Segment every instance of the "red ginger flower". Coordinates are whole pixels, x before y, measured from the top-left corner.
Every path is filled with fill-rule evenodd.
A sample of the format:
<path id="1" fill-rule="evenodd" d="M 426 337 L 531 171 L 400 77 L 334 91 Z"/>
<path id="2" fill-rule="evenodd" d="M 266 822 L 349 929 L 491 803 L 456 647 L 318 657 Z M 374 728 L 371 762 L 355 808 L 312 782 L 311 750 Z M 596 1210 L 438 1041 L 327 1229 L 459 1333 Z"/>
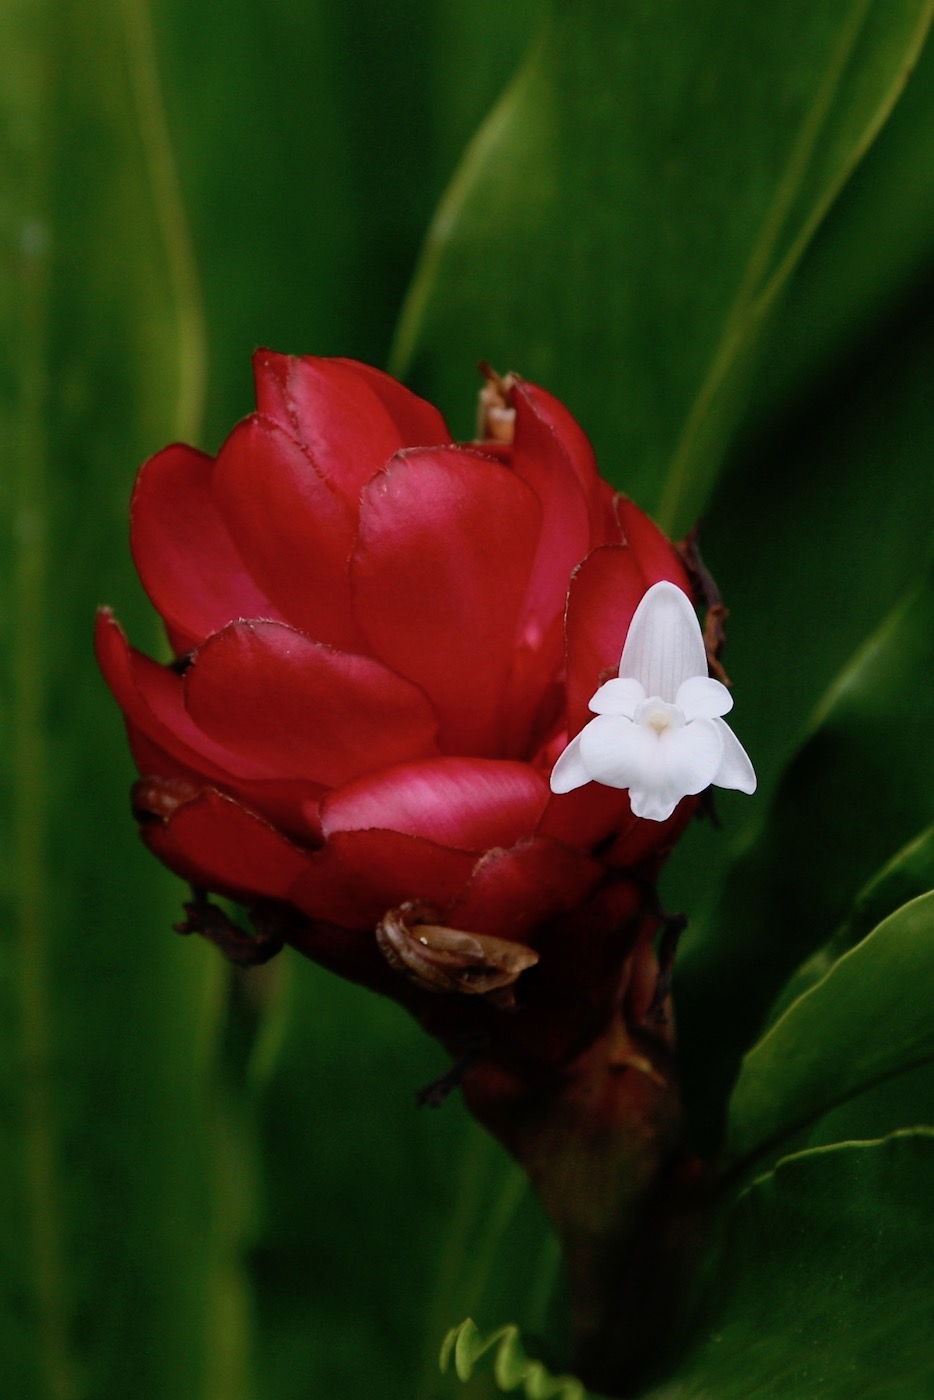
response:
<path id="1" fill-rule="evenodd" d="M 609 930 L 638 903 L 632 872 L 654 872 L 693 807 L 687 798 L 664 824 L 634 818 L 626 792 L 592 783 L 570 794 L 551 794 L 548 774 L 565 744 L 589 721 L 588 700 L 614 670 L 634 611 L 649 586 L 663 579 L 690 589 L 679 555 L 653 524 L 598 476 L 591 446 L 566 409 L 541 388 L 509 378 L 488 441 L 455 445 L 437 410 L 376 369 L 343 359 L 290 358 L 262 351 L 254 359 L 258 410 L 235 428 L 215 459 L 184 445 L 169 446 L 141 468 L 131 504 L 132 551 L 144 586 L 165 623 L 177 660 L 166 667 L 132 649 L 108 610 L 100 613 L 96 649 L 105 677 L 124 713 L 138 772 L 134 803 L 145 844 L 180 877 L 283 919 L 289 941 L 343 972 L 412 1000 L 411 984 L 487 992 L 513 980 L 537 955 L 509 957 L 509 947 L 545 947 L 551 931 L 586 906 Z M 553 966 L 562 977 L 568 947 L 558 939 Z"/>

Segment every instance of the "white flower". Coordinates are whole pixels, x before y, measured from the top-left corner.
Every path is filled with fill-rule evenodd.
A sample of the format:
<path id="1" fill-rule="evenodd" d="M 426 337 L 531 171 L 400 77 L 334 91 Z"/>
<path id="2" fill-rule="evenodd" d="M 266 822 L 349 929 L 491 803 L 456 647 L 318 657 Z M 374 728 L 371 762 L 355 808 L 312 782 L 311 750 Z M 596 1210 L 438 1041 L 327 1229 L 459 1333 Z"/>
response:
<path id="1" fill-rule="evenodd" d="M 623 648 L 618 675 L 601 686 L 588 704 L 597 715 L 568 745 L 551 771 L 551 789 L 563 794 L 592 781 L 629 791 L 632 811 L 637 817 L 664 822 L 684 796 L 698 793 L 711 784 L 752 794 L 756 788 L 756 776 L 747 754 L 721 716 L 729 712 L 734 701 L 725 686 L 708 675 L 705 646 L 696 614 L 684 592 L 672 583 L 658 582 L 647 591 L 635 612 Z"/>

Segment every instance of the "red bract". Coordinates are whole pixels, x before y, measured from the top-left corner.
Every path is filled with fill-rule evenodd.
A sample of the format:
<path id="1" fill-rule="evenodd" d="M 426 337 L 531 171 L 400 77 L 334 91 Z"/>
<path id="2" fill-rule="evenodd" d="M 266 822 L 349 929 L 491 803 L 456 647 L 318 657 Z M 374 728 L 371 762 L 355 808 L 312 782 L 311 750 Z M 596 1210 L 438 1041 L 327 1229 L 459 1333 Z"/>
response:
<path id="1" fill-rule="evenodd" d="M 164 666 L 131 649 L 109 611 L 100 613 L 97 636 L 99 663 L 123 712 L 139 772 L 134 803 L 146 845 L 182 878 L 277 917 L 289 940 L 333 967 L 385 988 L 431 991 L 434 977 L 493 1000 L 519 974 L 500 942 L 546 949 L 596 901 L 608 927 L 631 898 L 633 872 L 653 871 L 692 806 L 686 801 L 664 825 L 634 819 L 625 793 L 593 784 L 563 797 L 551 795 L 547 779 L 555 758 L 588 718 L 587 700 L 617 664 L 630 619 L 646 588 L 663 578 L 689 589 L 681 558 L 650 521 L 599 478 L 589 443 L 566 409 L 540 387 L 509 379 L 500 424 L 514 422 L 513 440 L 455 445 L 439 413 L 383 373 L 351 361 L 285 357 L 262 351 L 254 358 L 258 410 L 235 428 L 215 459 L 180 444 L 156 454 L 140 471 L 131 506 L 133 555 L 147 592 L 164 620 L 177 660 Z M 555 968 L 567 965 L 568 947 L 552 953 Z M 472 949 L 451 930 L 480 936 Z"/>

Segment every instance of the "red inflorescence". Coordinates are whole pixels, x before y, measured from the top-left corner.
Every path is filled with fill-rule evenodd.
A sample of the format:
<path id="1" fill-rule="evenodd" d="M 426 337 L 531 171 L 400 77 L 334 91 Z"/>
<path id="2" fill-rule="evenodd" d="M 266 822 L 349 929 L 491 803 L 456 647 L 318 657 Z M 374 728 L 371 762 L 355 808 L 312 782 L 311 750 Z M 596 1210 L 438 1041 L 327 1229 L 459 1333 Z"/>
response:
<path id="1" fill-rule="evenodd" d="M 513 440 L 455 444 L 438 411 L 383 373 L 347 359 L 290 358 L 261 350 L 255 357 L 257 411 L 235 427 L 215 459 L 184 445 L 169 446 L 142 466 L 131 503 L 132 550 L 143 584 L 164 621 L 177 660 L 164 666 L 131 648 L 109 610 L 100 613 L 96 648 L 105 677 L 124 714 L 140 778 L 134 802 L 145 844 L 172 870 L 197 887 L 285 913 L 291 941 L 330 964 L 371 981 L 370 957 L 389 970 L 374 934 L 392 910 L 410 909 L 435 932 L 424 947 L 452 929 L 533 947 L 542 928 L 664 853 L 690 813 L 691 798 L 661 825 L 632 817 L 626 792 L 593 784 L 561 797 L 550 794 L 548 777 L 557 755 L 588 719 L 587 701 L 616 666 L 631 617 L 648 586 L 665 578 L 690 591 L 682 560 L 652 522 L 599 477 L 590 444 L 567 410 L 544 390 L 511 377 L 504 387 Z"/>

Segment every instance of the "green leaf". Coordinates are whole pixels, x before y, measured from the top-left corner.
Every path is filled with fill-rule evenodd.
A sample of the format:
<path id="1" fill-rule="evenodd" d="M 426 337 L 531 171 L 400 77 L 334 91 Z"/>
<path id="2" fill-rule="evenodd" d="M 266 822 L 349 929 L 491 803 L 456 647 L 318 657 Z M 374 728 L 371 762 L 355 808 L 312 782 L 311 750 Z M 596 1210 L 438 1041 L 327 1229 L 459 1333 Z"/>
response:
<path id="1" fill-rule="evenodd" d="M 0 9 L 0 133 L 0 236 L 3 246 L 0 355 L 0 642 L 0 928 L 2 932 L 0 1107 L 5 1128 L 0 1145 L 0 1341 L 5 1391 L 21 1400 L 67 1400 L 86 1395 L 239 1400 L 247 1391 L 242 1296 L 234 1255 L 240 1221 L 218 1158 L 224 1122 L 213 1099 L 214 1039 L 225 977 L 211 951 L 186 945 L 169 930 L 179 887 L 141 850 L 125 797 L 133 773 L 118 712 L 93 665 L 91 637 L 95 605 L 113 600 L 143 640 L 141 592 L 132 578 L 126 543 L 126 507 L 135 466 L 156 442 L 196 430 L 203 370 L 198 294 L 162 111 L 146 9 L 138 4 L 11 3 Z"/>
<path id="2" fill-rule="evenodd" d="M 768 352 L 759 363 L 746 423 L 770 424 L 812 392 L 814 383 L 850 357 L 871 338 L 892 310 L 912 302 L 912 282 L 926 275 L 934 226 L 934 183 L 918 176 L 934 159 L 934 48 L 929 37 L 919 56 L 917 67 L 889 120 L 847 184 L 796 270 L 769 334 Z"/>
<path id="3" fill-rule="evenodd" d="M 849 915 L 830 941 L 797 970 L 770 1011 L 770 1020 L 774 1021 L 802 994 L 822 978 L 838 958 L 864 938 L 875 926 L 903 905 L 934 888 L 934 826 L 930 828 L 898 851 L 860 893 Z"/>
<path id="4" fill-rule="evenodd" d="M 802 410 L 782 424 L 769 423 L 737 445 L 709 504 L 701 529 L 704 555 L 730 608 L 726 662 L 736 686 L 735 728 L 754 761 L 760 785 L 754 800 L 728 793 L 716 794 L 723 832 L 697 823 L 681 843 L 666 875 L 666 904 L 689 912 L 692 927 L 683 947 L 687 956 L 722 934 L 722 904 L 712 907 L 730 864 L 756 837 L 779 780 L 811 732 L 818 703 L 915 583 L 931 548 L 931 521 L 934 517 L 934 417 L 930 387 L 934 369 L 934 337 L 922 301 L 914 296 L 854 360 L 838 366 L 831 384 L 817 384 Z M 854 891 L 891 852 L 885 849 L 871 865 L 853 866 Z M 830 924 L 816 931 L 820 941 L 828 936 Z"/>
<path id="5" fill-rule="evenodd" d="M 929 580 L 892 614 L 839 677 L 811 722 L 811 734 L 787 771 L 754 844 L 730 868 L 721 894 L 685 948 L 676 990 L 683 1043 L 693 1043 L 696 1051 L 684 1067 L 689 1097 L 702 1130 L 716 1134 L 716 1120 L 742 1054 L 753 1041 L 772 1004 L 794 969 L 820 946 L 848 912 L 865 880 L 889 858 L 894 844 L 908 841 L 929 820 L 934 764 L 924 697 L 934 659 L 934 590 Z"/>
<path id="6" fill-rule="evenodd" d="M 934 1020 L 931 1016 L 929 988 L 934 984 L 934 891 L 905 905 L 832 966 L 823 979 L 794 1002 L 744 1059 L 729 1107 L 727 1150 L 735 1160 L 781 1151 L 781 1144 L 829 1110 L 902 1071 L 934 1060 Z"/>
<path id="7" fill-rule="evenodd" d="M 262 12 L 216 0 L 155 0 L 154 16 L 165 79 L 167 117 L 178 155 L 202 280 L 212 371 L 204 441 L 213 450 L 252 404 L 250 357 L 257 344 L 292 353 L 350 355 L 378 365 L 385 361 L 395 320 L 428 221 L 462 148 L 515 66 L 541 0 L 520 0 L 506 8 L 487 0 L 440 8 L 433 0 L 410 0 L 400 7 L 362 0 L 350 7 L 338 0 L 264 0 Z"/>
<path id="8" fill-rule="evenodd" d="M 478 356 L 542 382 L 566 400 L 590 433 L 606 469 L 667 526 L 689 527 L 716 477 L 752 352 L 765 317 L 835 195 L 886 118 L 931 20 L 929 0 L 906 0 L 885 6 L 866 0 L 842 0 L 818 7 L 791 0 L 750 9 L 736 1 L 701 11 L 686 1 L 610 8 L 594 0 L 556 0 L 522 70 L 481 129 L 436 216 L 397 336 L 395 364 L 450 410 L 466 410 L 463 385 Z"/>
<path id="9" fill-rule="evenodd" d="M 841 1142 L 867 1140 L 908 1129 L 934 1128 L 934 1063 L 929 1061 L 882 1081 L 832 1109 L 811 1124 L 794 1143 L 796 1150 L 826 1146 Z"/>
<path id="10" fill-rule="evenodd" d="M 460 1380 L 467 1381 L 472 1377 L 479 1361 L 492 1362 L 495 1379 L 499 1390 L 506 1392 L 521 1388 L 528 1400 L 587 1400 L 587 1393 L 580 1381 L 568 1376 L 552 1376 L 541 1362 L 528 1359 L 522 1346 L 518 1326 L 506 1325 L 484 1338 L 469 1318 L 448 1333 L 442 1347 L 440 1362 L 442 1371 L 447 1370 L 453 1357 L 456 1374 Z"/>
<path id="11" fill-rule="evenodd" d="M 930 1343 L 934 1311 L 934 1215 L 930 1207 L 930 1185 L 934 1168 L 934 1133 L 899 1133 L 879 1142 L 843 1144 L 786 1158 L 746 1190 L 727 1214 L 715 1263 L 704 1280 L 703 1325 L 696 1342 L 669 1382 L 652 1393 L 651 1400 L 801 1400 L 804 1396 L 835 1400 L 864 1396 L 879 1400 L 916 1400 L 934 1389 L 934 1355 Z"/>

